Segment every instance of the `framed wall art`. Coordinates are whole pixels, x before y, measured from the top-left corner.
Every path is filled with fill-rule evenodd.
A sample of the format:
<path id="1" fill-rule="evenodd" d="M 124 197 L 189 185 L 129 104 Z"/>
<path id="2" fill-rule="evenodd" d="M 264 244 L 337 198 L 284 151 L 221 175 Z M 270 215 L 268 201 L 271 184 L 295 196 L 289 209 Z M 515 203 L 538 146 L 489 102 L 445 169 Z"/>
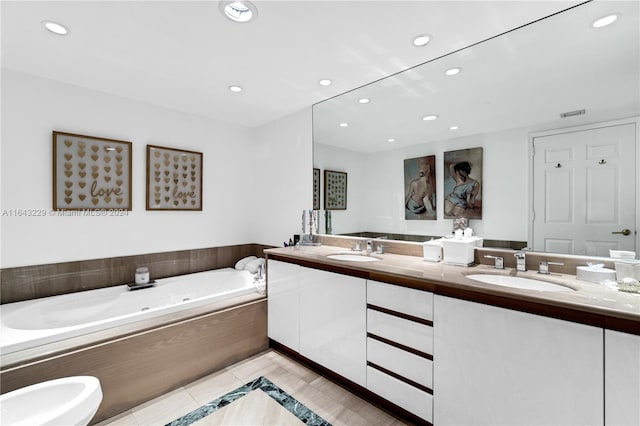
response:
<path id="1" fill-rule="evenodd" d="M 132 166 L 132 146 L 131 142 L 53 131 L 53 210 L 91 210 L 114 209 L 131 210 L 132 206 L 131 170 Z"/>
<path id="2" fill-rule="evenodd" d="M 325 210 L 347 210 L 347 173 L 338 171 L 324 170 L 324 204 Z"/>
<path id="3" fill-rule="evenodd" d="M 422 157 L 404 160 L 404 177 L 405 189 L 404 194 L 405 220 L 437 220 L 436 192 L 435 155 L 431 155 Z"/>
<path id="4" fill-rule="evenodd" d="M 320 210 L 320 170 L 314 167 L 313 172 L 313 210 Z"/>
<path id="5" fill-rule="evenodd" d="M 482 186 L 483 164 L 483 152 L 482 147 L 445 152 L 444 156 L 444 218 L 457 218 L 482 219 Z"/>
<path id="6" fill-rule="evenodd" d="M 202 211 L 202 186 L 203 154 L 199 152 L 183 150 L 152 145 L 147 145 L 146 206 L 146 210 L 189 210 Z"/>

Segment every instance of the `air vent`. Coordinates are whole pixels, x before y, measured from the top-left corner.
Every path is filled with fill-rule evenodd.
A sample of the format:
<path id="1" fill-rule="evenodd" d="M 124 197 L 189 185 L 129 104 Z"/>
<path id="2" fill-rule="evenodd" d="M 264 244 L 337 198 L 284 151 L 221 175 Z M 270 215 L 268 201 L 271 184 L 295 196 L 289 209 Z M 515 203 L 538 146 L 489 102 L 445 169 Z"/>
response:
<path id="1" fill-rule="evenodd" d="M 578 110 L 562 113 L 560 115 L 561 118 L 565 118 L 575 116 L 582 115 L 586 114 L 586 110 L 584 109 L 580 110 Z"/>

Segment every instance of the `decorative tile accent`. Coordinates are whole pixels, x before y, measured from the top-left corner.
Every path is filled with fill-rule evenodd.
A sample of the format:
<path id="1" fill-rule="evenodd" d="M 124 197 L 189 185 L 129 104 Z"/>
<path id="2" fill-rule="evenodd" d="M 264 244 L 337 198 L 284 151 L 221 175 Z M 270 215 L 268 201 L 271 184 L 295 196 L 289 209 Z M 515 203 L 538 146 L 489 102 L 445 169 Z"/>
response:
<path id="1" fill-rule="evenodd" d="M 188 426 L 239 399 L 251 392 L 255 390 L 260 390 L 264 392 L 304 423 L 313 426 L 331 426 L 331 424 L 305 406 L 266 378 L 262 376 L 232 391 L 169 423 L 165 426 Z"/>

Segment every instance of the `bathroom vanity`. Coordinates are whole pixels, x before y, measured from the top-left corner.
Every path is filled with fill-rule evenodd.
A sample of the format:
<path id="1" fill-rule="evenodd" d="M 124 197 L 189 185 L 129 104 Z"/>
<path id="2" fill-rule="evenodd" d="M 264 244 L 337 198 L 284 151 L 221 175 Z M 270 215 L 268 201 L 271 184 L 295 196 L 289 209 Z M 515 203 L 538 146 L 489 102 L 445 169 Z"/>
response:
<path id="1" fill-rule="evenodd" d="M 337 260 L 331 255 L 350 251 L 341 246 L 266 249 L 268 260 L 268 334 L 272 344 L 322 370 L 334 373 L 333 377 L 364 397 L 387 406 L 413 422 L 441 425 L 470 424 L 501 424 L 628 425 L 640 423 L 640 295 L 622 293 L 600 285 L 576 280 L 572 275 L 558 273 L 540 279 L 535 271 L 516 272 L 510 267 L 499 271 L 488 265 L 476 265 L 469 268 L 424 262 L 421 257 L 393 254 L 370 254 L 376 261 Z M 559 292 L 527 290 L 488 284 L 469 279 L 468 274 L 496 274 L 548 280 L 567 289 Z"/>

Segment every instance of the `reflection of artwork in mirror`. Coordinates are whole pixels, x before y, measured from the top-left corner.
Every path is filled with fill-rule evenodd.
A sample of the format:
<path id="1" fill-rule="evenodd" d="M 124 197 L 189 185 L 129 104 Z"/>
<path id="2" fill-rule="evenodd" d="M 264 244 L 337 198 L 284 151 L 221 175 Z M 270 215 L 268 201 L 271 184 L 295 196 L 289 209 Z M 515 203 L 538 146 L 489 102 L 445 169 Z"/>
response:
<path id="1" fill-rule="evenodd" d="M 313 172 L 313 210 L 320 210 L 320 188 L 319 190 L 320 182 L 320 170 L 314 167 Z"/>
<path id="2" fill-rule="evenodd" d="M 435 155 L 421 157 L 404 160 L 405 206 L 405 219 L 410 220 L 437 220 L 436 196 Z"/>
<path id="3" fill-rule="evenodd" d="M 324 170 L 324 204 L 325 210 L 346 210 L 347 206 L 347 174 L 348 173 L 328 170 Z"/>
<path id="4" fill-rule="evenodd" d="M 481 193 L 482 175 L 482 148 L 473 148 L 446 152 L 444 154 L 444 192 L 445 196 L 444 205 L 444 218 L 452 218 L 463 217 L 473 219 L 478 219 L 482 218 L 482 197 Z"/>

